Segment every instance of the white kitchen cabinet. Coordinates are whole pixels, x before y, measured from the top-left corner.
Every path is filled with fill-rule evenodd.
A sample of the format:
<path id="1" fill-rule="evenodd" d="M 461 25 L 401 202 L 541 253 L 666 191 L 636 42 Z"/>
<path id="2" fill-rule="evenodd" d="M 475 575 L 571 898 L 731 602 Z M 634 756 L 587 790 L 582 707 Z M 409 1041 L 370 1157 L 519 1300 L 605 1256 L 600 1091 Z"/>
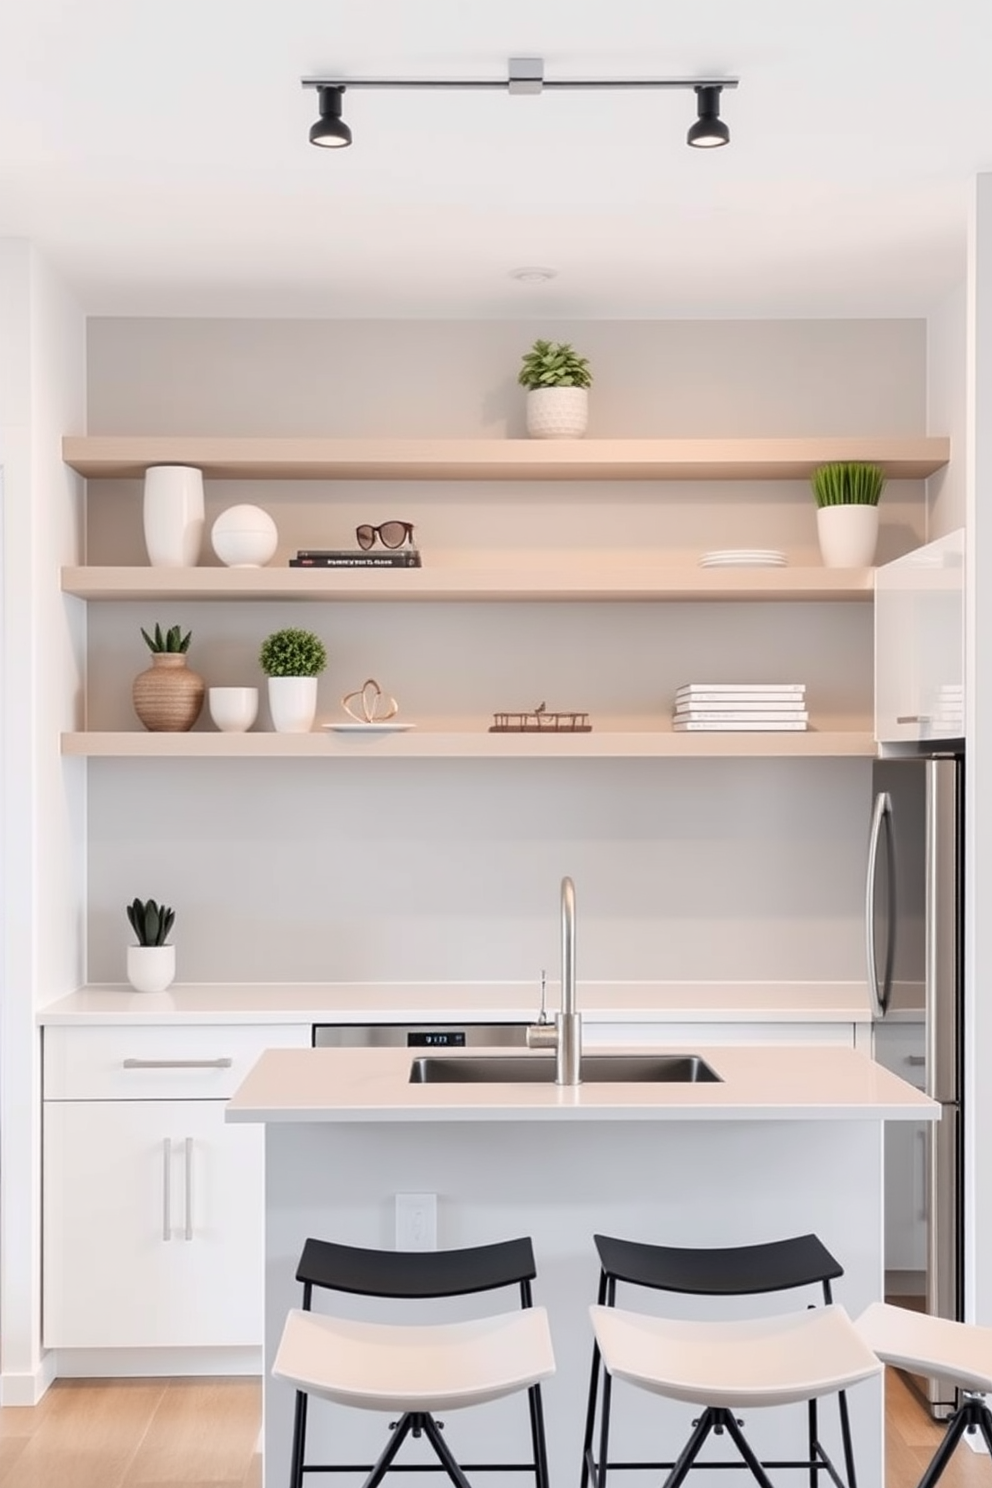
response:
<path id="1" fill-rule="evenodd" d="M 266 1046 L 306 1046 L 309 1026 L 284 1027 L 54 1027 L 45 1030 L 43 1302 L 45 1346 L 70 1349 L 258 1346 L 262 1340 L 264 1149 L 262 1130 L 224 1125 L 225 1101 Z"/>
<path id="2" fill-rule="evenodd" d="M 884 1160 L 885 1266 L 887 1274 L 900 1273 L 895 1284 L 900 1291 L 908 1284 L 908 1276 L 918 1276 L 922 1282 L 926 1266 L 926 1124 L 921 1122 L 891 1122 L 886 1124 L 884 1135 L 885 1156 Z M 874 1025 L 874 1056 L 879 1063 L 919 1089 L 924 1089 L 924 1030 L 921 1022 L 885 1022 Z"/>
<path id="3" fill-rule="evenodd" d="M 965 618 L 964 614 L 965 536 L 963 528 L 877 569 L 875 582 L 875 739 L 890 743 L 962 738 L 965 732 L 964 659 Z"/>

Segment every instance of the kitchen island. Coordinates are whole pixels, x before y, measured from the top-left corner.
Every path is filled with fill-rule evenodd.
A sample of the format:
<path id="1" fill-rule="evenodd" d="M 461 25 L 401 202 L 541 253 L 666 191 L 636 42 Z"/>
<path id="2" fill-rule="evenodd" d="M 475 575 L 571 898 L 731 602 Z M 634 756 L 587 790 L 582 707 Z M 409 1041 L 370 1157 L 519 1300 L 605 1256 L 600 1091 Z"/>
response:
<path id="1" fill-rule="evenodd" d="M 595 1300 L 598 1271 L 592 1236 L 598 1232 L 681 1245 L 732 1245 L 815 1231 L 845 1268 L 834 1294 L 853 1316 L 882 1293 L 882 1133 L 884 1121 L 937 1119 L 937 1108 L 927 1097 L 851 1048 L 706 1047 L 717 1082 L 660 1084 L 411 1084 L 411 1050 L 272 1049 L 262 1056 L 226 1107 L 227 1122 L 265 1123 L 266 1151 L 265 1450 L 267 1488 L 284 1481 L 289 1458 L 293 1392 L 268 1374 L 286 1313 L 300 1302 L 294 1267 L 309 1235 L 356 1245 L 393 1247 L 396 1194 L 437 1195 L 437 1244 L 445 1248 L 528 1234 L 534 1241 L 538 1272 L 534 1298 L 549 1310 L 558 1368 L 545 1391 L 552 1482 L 577 1482 L 591 1337 L 587 1306 Z M 675 1455 L 687 1433 L 690 1409 L 617 1389 L 614 1437 L 626 1456 Z M 451 1419 L 448 1432 L 456 1455 L 494 1460 L 520 1437 L 520 1402 L 510 1400 Z M 335 1416 L 335 1448 L 325 1436 L 332 1406 L 312 1411 L 310 1459 L 373 1460 L 381 1447 L 383 1419 L 355 1412 Z M 879 1488 L 883 1473 L 881 1385 L 876 1380 L 857 1387 L 851 1402 L 861 1488 Z M 803 1426 L 802 1410 L 753 1413 L 747 1431 L 760 1455 L 796 1455 Z M 665 1310 L 693 1312 L 689 1299 L 665 1298 Z M 758 1303 L 770 1312 L 783 1305 L 774 1297 Z M 826 1408 L 828 1450 L 835 1412 Z"/>

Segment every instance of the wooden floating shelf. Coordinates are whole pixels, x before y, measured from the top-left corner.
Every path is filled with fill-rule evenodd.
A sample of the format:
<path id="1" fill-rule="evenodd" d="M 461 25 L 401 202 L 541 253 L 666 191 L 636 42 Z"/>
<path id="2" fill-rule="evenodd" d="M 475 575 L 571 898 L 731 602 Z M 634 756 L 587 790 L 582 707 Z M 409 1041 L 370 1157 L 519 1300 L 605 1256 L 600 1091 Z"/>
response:
<path id="1" fill-rule="evenodd" d="M 796 480 L 808 478 L 815 466 L 838 459 L 877 462 L 891 479 L 924 479 L 949 463 L 950 439 L 941 436 L 889 437 L 532 440 L 528 439 L 428 439 L 163 436 L 66 436 L 62 443 L 63 460 L 83 477 L 140 479 L 149 465 L 185 464 L 197 467 L 211 480 L 722 480 Z"/>
<path id="2" fill-rule="evenodd" d="M 62 570 L 62 591 L 87 600 L 242 600 L 403 601 L 840 601 L 873 599 L 874 569 L 828 569 L 821 566 L 707 569 L 682 565 L 630 572 L 588 571 L 437 568 L 382 570 L 258 568 L 67 567 Z"/>
<path id="3" fill-rule="evenodd" d="M 248 759 L 265 758 L 335 760 L 462 758 L 511 759 L 750 758 L 787 757 L 876 757 L 877 747 L 870 730 L 748 733 L 716 732 L 689 736 L 668 731 L 611 732 L 594 730 L 588 733 L 493 734 L 484 730 L 447 732 L 424 730 L 404 733 L 359 735 L 316 732 L 308 734 L 189 732 L 183 733 L 109 732 L 64 733 L 60 738 L 63 755 L 94 758 L 185 759 L 201 758 Z"/>

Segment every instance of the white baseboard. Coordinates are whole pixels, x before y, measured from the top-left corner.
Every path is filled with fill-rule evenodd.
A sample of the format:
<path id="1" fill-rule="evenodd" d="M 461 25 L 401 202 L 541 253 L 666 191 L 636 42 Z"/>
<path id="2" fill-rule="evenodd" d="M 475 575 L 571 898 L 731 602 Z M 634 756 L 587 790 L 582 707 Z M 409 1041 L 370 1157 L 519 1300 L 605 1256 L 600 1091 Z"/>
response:
<path id="1" fill-rule="evenodd" d="M 33 1406 L 38 1404 L 56 1377 L 54 1353 L 48 1352 L 43 1357 L 37 1369 L 29 1373 L 4 1373 L 0 1378 L 0 1406 Z"/>
<path id="2" fill-rule="evenodd" d="M 55 1358 L 55 1378 L 136 1377 L 230 1376 L 261 1375 L 263 1365 L 261 1347 L 233 1347 L 229 1348 L 79 1349 L 54 1349 L 49 1356 Z"/>

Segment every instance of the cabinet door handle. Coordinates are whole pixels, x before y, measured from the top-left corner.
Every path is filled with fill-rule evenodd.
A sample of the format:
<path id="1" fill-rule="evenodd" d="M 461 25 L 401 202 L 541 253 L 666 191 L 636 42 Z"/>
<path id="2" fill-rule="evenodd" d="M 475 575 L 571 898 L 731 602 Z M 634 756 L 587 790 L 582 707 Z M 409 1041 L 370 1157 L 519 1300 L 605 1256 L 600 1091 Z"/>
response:
<path id="1" fill-rule="evenodd" d="M 229 1068 L 234 1064 L 232 1057 L 220 1057 L 213 1059 L 153 1059 L 125 1058 L 122 1062 L 123 1069 L 183 1069 L 206 1068 L 216 1069 Z"/>
<path id="2" fill-rule="evenodd" d="M 924 723 L 929 723 L 932 716 L 923 714 L 916 715 L 897 715 L 896 720 L 897 724 Z"/>
<path id="3" fill-rule="evenodd" d="M 184 1196 L 185 1210 L 185 1224 L 184 1239 L 188 1242 L 193 1240 L 192 1191 L 192 1163 L 193 1141 L 192 1137 L 186 1137 L 184 1146 L 185 1166 L 185 1192 Z"/>
<path id="4" fill-rule="evenodd" d="M 162 1239 L 166 1242 L 171 1241 L 171 1139 L 166 1137 L 163 1141 L 163 1223 Z"/>
<path id="5" fill-rule="evenodd" d="M 911 1054 L 905 1057 L 907 1065 L 917 1067 L 925 1066 L 926 1060 L 926 1056 L 921 1054 Z"/>

